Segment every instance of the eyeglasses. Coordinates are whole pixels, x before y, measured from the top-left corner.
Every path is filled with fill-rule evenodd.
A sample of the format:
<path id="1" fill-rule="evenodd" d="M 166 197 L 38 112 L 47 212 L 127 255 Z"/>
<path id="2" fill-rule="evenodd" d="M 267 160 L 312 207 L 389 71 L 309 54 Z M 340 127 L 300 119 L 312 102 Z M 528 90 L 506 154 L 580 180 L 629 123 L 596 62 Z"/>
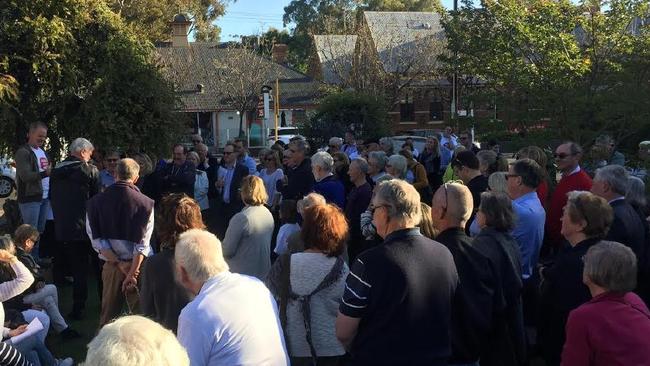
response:
<path id="1" fill-rule="evenodd" d="M 458 139 L 463 140 L 465 140 L 469 137 L 463 136 L 462 136 Z"/>
<path id="2" fill-rule="evenodd" d="M 576 154 L 557 153 L 554 153 L 553 155 L 555 159 L 557 159 L 561 160 L 567 158 L 568 156 L 572 156 Z"/>
<path id="3" fill-rule="evenodd" d="M 385 207 L 389 207 L 386 205 L 381 205 L 375 206 L 373 205 L 371 209 L 371 213 L 373 216 L 375 212 L 378 208 Z"/>

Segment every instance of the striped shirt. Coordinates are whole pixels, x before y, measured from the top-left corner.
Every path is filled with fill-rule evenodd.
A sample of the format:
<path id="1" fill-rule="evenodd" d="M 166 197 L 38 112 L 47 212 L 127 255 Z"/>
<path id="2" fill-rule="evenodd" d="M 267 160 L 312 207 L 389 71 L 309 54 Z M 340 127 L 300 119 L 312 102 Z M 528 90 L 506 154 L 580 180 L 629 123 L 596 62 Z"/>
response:
<path id="1" fill-rule="evenodd" d="M 349 316 L 357 318 L 363 317 L 367 308 L 369 296 L 372 285 L 369 283 L 370 279 L 364 277 L 365 273 L 365 264 L 361 259 L 357 258 L 353 264 L 353 268 L 348 275 L 345 286 L 344 294 L 343 294 L 340 307 L 343 313 Z"/>
<path id="2" fill-rule="evenodd" d="M 32 364 L 23 357 L 16 348 L 4 342 L 0 342 L 0 366 L 32 366 Z"/>

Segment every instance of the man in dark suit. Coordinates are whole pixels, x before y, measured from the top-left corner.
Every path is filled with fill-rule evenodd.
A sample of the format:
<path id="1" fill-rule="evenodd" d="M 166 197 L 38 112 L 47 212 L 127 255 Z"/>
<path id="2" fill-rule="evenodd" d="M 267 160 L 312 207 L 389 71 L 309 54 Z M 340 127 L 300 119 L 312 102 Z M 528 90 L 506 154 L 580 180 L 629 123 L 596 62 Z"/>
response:
<path id="1" fill-rule="evenodd" d="M 216 180 L 213 185 L 214 189 L 214 205 L 211 201 L 211 207 L 215 207 L 214 217 L 210 226 L 219 238 L 223 238 L 231 218 L 244 207 L 239 192 L 243 178 L 249 174 L 249 170 L 245 165 L 237 163 L 237 155 L 234 144 L 229 143 L 224 146 L 223 157 L 221 163 L 216 169 Z"/>
<path id="2" fill-rule="evenodd" d="M 190 197 L 194 197 L 194 187 L 196 174 L 194 165 L 186 160 L 187 148 L 179 143 L 173 146 L 173 161 L 162 169 L 160 176 L 160 188 L 161 196 L 164 196 L 169 193 L 184 193 Z"/>
<path id="3" fill-rule="evenodd" d="M 286 179 L 278 182 L 278 190 L 282 195 L 283 199 L 290 199 L 299 200 L 312 191 L 315 182 L 311 166 L 311 161 L 307 157 L 309 147 L 305 141 L 301 139 L 297 139 L 289 144 L 290 156 L 290 164 L 292 168 L 286 172 Z"/>
<path id="4" fill-rule="evenodd" d="M 593 180 L 591 192 L 607 200 L 612 208 L 614 213 L 614 219 L 610 229 L 605 239 L 607 240 L 619 242 L 631 248 L 637 257 L 639 273 L 639 288 L 646 288 L 647 280 L 641 275 L 647 273 L 648 265 L 646 257 L 648 253 L 648 247 L 647 228 L 638 212 L 625 200 L 625 194 L 628 184 L 628 173 L 626 169 L 618 165 L 611 165 L 598 169 Z M 641 294 L 643 297 L 647 294 Z"/>

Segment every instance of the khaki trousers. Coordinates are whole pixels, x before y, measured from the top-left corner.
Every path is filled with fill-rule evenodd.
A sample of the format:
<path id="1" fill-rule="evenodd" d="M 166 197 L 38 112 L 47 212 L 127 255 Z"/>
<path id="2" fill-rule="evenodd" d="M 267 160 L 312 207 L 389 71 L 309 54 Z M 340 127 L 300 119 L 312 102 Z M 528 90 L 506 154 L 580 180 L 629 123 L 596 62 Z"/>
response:
<path id="1" fill-rule="evenodd" d="M 122 292 L 122 284 L 125 279 L 125 275 L 119 269 L 117 263 L 111 262 L 105 262 L 102 269 L 102 276 L 103 288 L 101 305 L 100 322 L 99 326 L 101 327 L 121 315 L 125 301 L 129 307 L 129 312 L 137 313 L 137 309 L 139 298 L 137 289 L 129 289 L 126 293 Z"/>

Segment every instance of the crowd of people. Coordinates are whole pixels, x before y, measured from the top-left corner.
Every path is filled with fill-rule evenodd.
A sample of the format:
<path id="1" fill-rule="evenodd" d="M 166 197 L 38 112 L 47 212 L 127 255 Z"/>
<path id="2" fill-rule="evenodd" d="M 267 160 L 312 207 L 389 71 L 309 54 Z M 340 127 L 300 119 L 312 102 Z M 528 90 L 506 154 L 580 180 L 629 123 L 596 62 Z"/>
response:
<path id="1" fill-rule="evenodd" d="M 72 319 L 85 318 L 89 275 L 97 275 L 101 307 L 99 332 L 89 345 L 85 365 L 496 365 L 525 365 L 541 357 L 547 365 L 650 365 L 650 246 L 649 211 L 643 166 L 625 167 L 625 159 L 608 136 L 600 137 L 588 155 L 574 142 L 563 142 L 550 156 L 538 146 L 528 146 L 507 159 L 495 141 L 479 148 L 468 131 L 455 136 L 449 126 L 439 135 L 428 137 L 421 152 L 409 138 L 399 147 L 390 137 L 360 142 L 352 131 L 329 139 L 327 147 L 313 151 L 306 140 L 298 135 L 287 146 L 279 142 L 252 158 L 243 138 L 223 145 L 221 159 L 209 154 L 199 135 L 192 138 L 193 146 L 174 145 L 171 160 L 153 160 L 146 154 L 97 149 L 84 137 L 70 142 L 68 157 L 55 165 L 43 150 L 48 128 L 38 122 L 30 126 L 26 144 L 16 152 L 18 201 L 24 224 L 0 245 L 0 314 L 5 320 L 4 342 L 0 343 L 0 365 L 71 365 L 72 359 L 56 360 L 43 344 L 50 326 L 65 339 L 79 337 L 58 310 L 58 287 L 43 280 L 41 267 L 51 264 L 55 284 L 71 275 L 73 283 Z M 45 329 L 20 341 L 15 340 L 36 317 Z M 650 141 L 640 143 L 640 158 L 650 160 Z M 557 168 L 558 181 L 549 167 Z"/>

